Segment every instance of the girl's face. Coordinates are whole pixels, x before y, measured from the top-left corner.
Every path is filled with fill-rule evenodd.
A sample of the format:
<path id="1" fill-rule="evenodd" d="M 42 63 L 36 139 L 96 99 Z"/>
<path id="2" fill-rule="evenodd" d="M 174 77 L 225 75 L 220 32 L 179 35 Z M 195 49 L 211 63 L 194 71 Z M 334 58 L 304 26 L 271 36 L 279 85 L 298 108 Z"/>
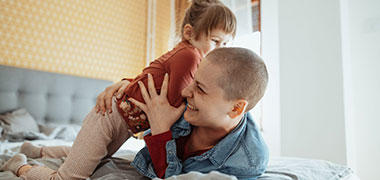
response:
<path id="1" fill-rule="evenodd" d="M 191 44 L 199 50 L 200 50 L 202 56 L 204 57 L 210 52 L 214 49 L 217 48 L 221 47 L 225 47 L 228 42 L 232 39 L 232 35 L 227 33 L 220 29 L 215 29 L 211 31 L 208 37 L 204 34 L 202 33 L 196 41 L 195 36 L 191 37 L 189 40 Z"/>

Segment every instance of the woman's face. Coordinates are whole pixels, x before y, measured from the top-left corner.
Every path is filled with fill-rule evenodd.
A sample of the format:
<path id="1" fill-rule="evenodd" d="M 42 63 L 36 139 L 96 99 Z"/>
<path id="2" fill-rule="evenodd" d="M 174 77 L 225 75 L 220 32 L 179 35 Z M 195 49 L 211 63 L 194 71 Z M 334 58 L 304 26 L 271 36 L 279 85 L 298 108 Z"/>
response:
<path id="1" fill-rule="evenodd" d="M 217 84 L 218 78 L 222 75 L 220 67 L 206 60 L 202 61 L 198 69 L 195 74 L 194 81 L 187 87 L 182 91 L 182 96 L 186 98 L 188 103 L 188 106 L 184 114 L 184 119 L 194 126 L 205 127 L 215 129 L 228 129 L 234 125 L 235 123 L 228 117 L 228 113 L 232 110 L 233 106 L 233 102 L 226 100 L 223 89 Z"/>

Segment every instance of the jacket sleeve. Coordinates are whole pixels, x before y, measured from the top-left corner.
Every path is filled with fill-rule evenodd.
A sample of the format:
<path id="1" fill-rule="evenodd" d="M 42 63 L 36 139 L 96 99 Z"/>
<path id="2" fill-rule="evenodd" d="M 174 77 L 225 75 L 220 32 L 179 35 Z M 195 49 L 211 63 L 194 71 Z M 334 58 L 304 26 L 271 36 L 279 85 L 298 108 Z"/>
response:
<path id="1" fill-rule="evenodd" d="M 152 160 L 156 157 L 151 157 L 152 155 L 149 151 L 147 146 L 140 150 L 136 155 L 131 165 L 135 167 L 137 171 L 146 176 L 153 179 L 159 177 L 158 175 L 162 175 L 161 169 L 160 172 L 156 171 L 155 166 L 155 162 L 153 162 L 157 160 Z M 166 165 L 167 163 L 166 169 L 164 172 L 165 179 L 174 175 L 178 175 L 182 173 L 182 163 L 177 156 L 176 144 L 175 139 L 170 139 L 172 140 L 167 141 L 165 145 L 165 154 L 161 153 L 159 154 L 166 157 Z M 163 166 L 157 165 L 161 167 Z M 163 162 L 159 163 L 160 164 Z"/>

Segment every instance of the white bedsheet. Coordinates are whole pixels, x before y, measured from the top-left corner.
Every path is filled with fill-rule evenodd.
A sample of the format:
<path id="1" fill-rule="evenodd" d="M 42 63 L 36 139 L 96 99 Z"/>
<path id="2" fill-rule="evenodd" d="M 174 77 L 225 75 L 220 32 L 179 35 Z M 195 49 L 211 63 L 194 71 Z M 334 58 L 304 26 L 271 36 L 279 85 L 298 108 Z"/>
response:
<path id="1" fill-rule="evenodd" d="M 278 157 L 278 158 L 271 158 L 269 167 L 267 168 L 268 172 L 258 179 L 261 180 L 304 180 L 314 180 L 321 179 L 318 177 L 332 177 L 327 174 L 335 174 L 337 173 L 343 175 L 339 177 L 335 175 L 333 179 L 340 180 L 359 180 L 359 177 L 343 166 L 324 161 L 307 159 Z M 132 161 L 135 155 L 145 144 L 143 140 L 137 140 L 131 137 L 115 154 L 114 156 Z M 231 176 L 217 172 L 212 172 L 204 174 L 197 172 L 191 172 L 189 173 L 169 178 L 175 180 L 200 179 L 217 179 L 234 180 L 236 177 Z M 22 142 L 0 142 L 0 154 L 11 156 L 19 152 L 19 148 L 22 144 Z M 55 140 L 38 140 L 30 141 L 33 145 L 53 146 L 64 145 L 71 146 L 73 142 L 72 141 L 68 141 L 53 139 Z M 123 169 L 115 169 L 115 174 L 108 174 L 108 176 L 115 178 L 118 173 L 123 171 Z M 0 177 L 8 177 L 7 172 L 1 172 Z M 0 167 L 3 162 L 0 161 Z M 329 166 L 325 166 L 327 162 Z M 104 179 L 109 179 L 105 177 Z"/>
<path id="2" fill-rule="evenodd" d="M 356 174 L 352 174 L 343 179 L 344 180 L 360 180 L 360 179 Z"/>

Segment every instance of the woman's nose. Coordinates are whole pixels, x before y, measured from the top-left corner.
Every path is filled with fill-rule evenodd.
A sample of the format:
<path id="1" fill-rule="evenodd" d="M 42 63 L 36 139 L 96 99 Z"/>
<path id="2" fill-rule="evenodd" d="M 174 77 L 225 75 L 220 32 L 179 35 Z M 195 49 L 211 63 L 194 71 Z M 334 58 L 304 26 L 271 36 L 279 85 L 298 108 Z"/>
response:
<path id="1" fill-rule="evenodd" d="M 184 97 L 191 97 L 192 93 L 191 91 L 192 83 L 190 84 L 185 88 L 182 90 L 181 95 Z"/>

